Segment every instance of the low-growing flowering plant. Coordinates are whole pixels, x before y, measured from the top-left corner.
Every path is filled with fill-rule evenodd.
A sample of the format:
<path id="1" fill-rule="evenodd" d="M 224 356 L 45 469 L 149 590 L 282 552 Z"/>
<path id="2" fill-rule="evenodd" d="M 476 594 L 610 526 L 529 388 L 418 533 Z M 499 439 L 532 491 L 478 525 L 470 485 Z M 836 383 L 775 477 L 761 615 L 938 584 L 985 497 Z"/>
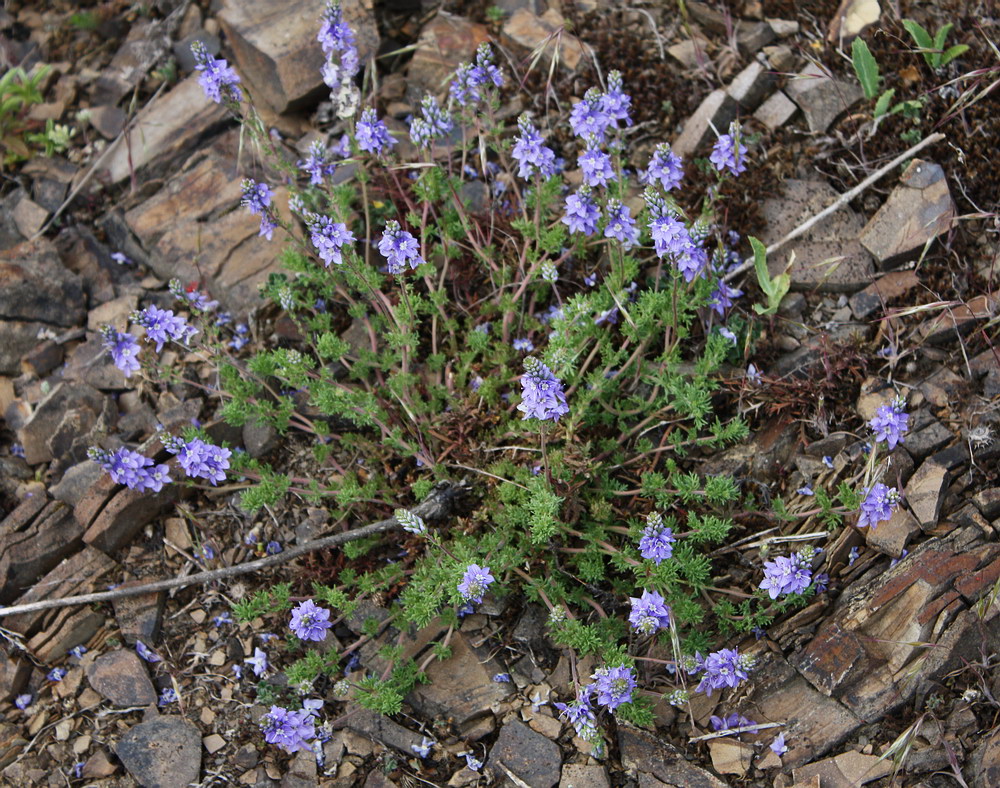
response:
<path id="1" fill-rule="evenodd" d="M 133 313 L 127 333 L 107 326 L 101 336 L 114 364 L 129 377 L 153 371 L 168 343 L 217 362 L 218 413 L 230 426 L 267 425 L 285 442 L 308 436 L 312 474 L 292 477 L 287 457 L 252 458 L 194 425 L 164 428 L 141 447 L 95 446 L 90 455 L 119 484 L 154 493 L 175 482 L 206 489 L 239 480 L 241 509 L 251 513 L 291 495 L 328 509 L 337 522 L 392 519 L 389 534 L 346 543 L 334 583 L 282 583 L 234 603 L 236 621 L 263 619 L 284 638 L 256 636 L 254 650 L 233 672 L 257 684 L 264 740 L 290 753 L 311 748 L 321 760 L 322 701 L 305 697 L 323 687 L 383 714 L 397 713 L 426 667 L 388 644 L 378 671 L 329 632 L 367 601 L 384 607 L 387 620 L 365 619 L 364 638 L 442 620 L 450 633 L 431 653 L 443 659 L 462 617 L 512 593 L 549 609 L 548 634 L 555 643 L 602 666 L 553 706 L 600 755 L 608 717 L 650 726 L 658 699 L 684 709 L 694 691 L 711 697 L 747 682 L 770 621 L 827 589 L 826 554 L 809 548 L 772 556 L 772 537 L 746 549 L 758 573 L 740 589 L 727 587 L 717 557 L 748 543 L 754 523 L 814 518 L 832 531 L 857 513 L 857 527 L 874 526 L 892 516 L 901 494 L 884 483 L 883 445 L 893 450 L 909 428 L 902 402 L 883 407 L 869 423 L 875 443 L 854 483 L 830 492 L 811 478 L 788 487 L 811 508 L 790 513 L 780 496 L 763 505 L 754 487 L 694 463 L 747 437 L 749 429 L 723 383 L 752 398 L 768 378 L 748 358 L 760 336 L 760 319 L 740 303 L 745 293 L 726 278 L 752 240 L 733 236 L 718 186 L 753 167 L 753 139 L 734 121 L 698 166 L 715 184 L 691 200 L 693 167 L 660 139 L 633 151 L 632 99 L 620 72 L 589 88 L 564 116 L 500 112 L 518 83 L 487 42 L 456 71 L 446 90 L 422 97 L 405 132 L 387 124 L 376 97 L 361 95 L 362 55 L 338 5 L 330 4 L 316 25 L 336 121 L 302 158 L 266 130 L 247 87 L 227 62 L 194 48 L 205 99 L 223 104 L 269 161 L 242 182 L 242 207 L 260 222 L 258 244 L 274 244 L 286 267 L 261 286 L 270 311 L 287 319 L 278 345 L 261 347 L 261 322 L 225 312 L 199 288 L 172 281 L 173 309 L 153 304 Z M 476 484 L 478 507 L 452 529 L 418 515 L 415 504 L 458 476 Z M 259 555 L 280 555 L 281 543 L 255 524 L 245 542 Z M 752 724 L 738 714 L 711 718 L 717 731 Z M 288 687 L 278 691 L 263 679 L 281 671 Z M 425 738 L 412 752 L 427 759 L 434 742 Z M 392 545 L 384 560 L 358 559 Z M 467 752 L 469 769 L 482 764 Z"/>

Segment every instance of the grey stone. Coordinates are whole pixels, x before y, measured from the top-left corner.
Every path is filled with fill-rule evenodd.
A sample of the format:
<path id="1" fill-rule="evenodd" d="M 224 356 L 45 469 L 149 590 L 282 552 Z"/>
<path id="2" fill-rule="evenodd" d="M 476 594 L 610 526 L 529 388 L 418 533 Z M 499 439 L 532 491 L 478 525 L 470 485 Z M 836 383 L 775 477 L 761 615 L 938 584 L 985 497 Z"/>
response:
<path id="1" fill-rule="evenodd" d="M 278 437 L 276 429 L 272 425 L 249 422 L 242 427 L 242 435 L 244 446 L 251 457 L 257 459 L 267 454 L 278 444 Z"/>
<path id="2" fill-rule="evenodd" d="M 44 323 L 65 327 L 78 325 L 84 322 L 86 302 L 81 279 L 64 266 L 51 242 L 44 238 L 37 241 L 22 243 L 0 254 L 0 316 L 0 321 L 7 320 Z"/>
<path id="3" fill-rule="evenodd" d="M 726 90 L 717 89 L 706 97 L 685 124 L 681 133 L 672 146 L 677 155 L 689 157 L 704 145 L 715 138 L 715 128 L 720 134 L 727 132 L 730 122 L 735 119 L 738 111 L 738 104 Z"/>
<path id="4" fill-rule="evenodd" d="M 487 765 L 495 771 L 516 778 L 521 784 L 534 788 L 550 788 L 560 781 L 561 753 L 558 745 L 517 720 L 509 720 L 501 729 L 498 739 L 491 749 Z"/>
<path id="5" fill-rule="evenodd" d="M 754 113 L 754 117 L 773 132 L 789 121 L 798 109 L 785 93 L 779 90 L 760 105 Z"/>
<path id="6" fill-rule="evenodd" d="M 117 650 L 98 656 L 86 669 L 86 674 L 91 687 L 114 705 L 122 707 L 143 706 L 156 703 L 157 695 L 144 665 L 135 652 L 127 650 Z"/>
<path id="7" fill-rule="evenodd" d="M 794 260 L 789 271 L 792 289 L 817 289 L 822 292 L 853 292 L 871 283 L 875 271 L 872 259 L 855 239 L 862 226 L 862 219 L 846 205 L 768 258 L 768 266 L 772 277 L 784 271 L 793 252 Z M 769 225 L 761 238 L 767 246 L 774 243 L 837 199 L 838 193 L 824 181 L 809 181 L 789 179 L 784 182 L 782 197 L 765 199 L 763 210 Z"/>
<path id="8" fill-rule="evenodd" d="M 119 628 L 126 643 L 133 645 L 138 641 L 149 644 L 158 639 L 167 592 L 160 591 L 124 597 L 113 600 L 115 615 Z M 129 581 L 122 586 L 140 585 L 142 581 Z"/>
<path id="9" fill-rule="evenodd" d="M 377 741 L 400 752 L 408 757 L 412 757 L 413 753 L 412 746 L 420 745 L 423 737 L 419 734 L 405 728 L 388 717 L 376 713 L 352 703 L 346 713 L 346 726 L 350 729 L 361 735 Z"/>
<path id="10" fill-rule="evenodd" d="M 732 81 L 727 88 L 728 94 L 746 110 L 753 110 L 759 106 L 767 91 L 774 82 L 774 75 L 759 61 L 754 60 L 739 73 Z"/>
<path id="11" fill-rule="evenodd" d="M 577 37 L 565 29 L 565 20 L 555 8 L 548 10 L 541 15 L 537 15 L 526 9 L 515 11 L 502 27 L 504 36 L 527 52 L 536 52 L 543 46 L 541 58 L 546 67 L 555 57 L 559 66 L 572 72 L 577 70 L 586 55 L 586 49 Z M 558 38 L 554 38 L 555 33 L 559 34 Z"/>
<path id="12" fill-rule="evenodd" d="M 183 788 L 199 780 L 201 762 L 201 734 L 196 726 L 176 716 L 160 716 L 134 726 L 119 740 L 115 751 L 125 767 L 143 788 Z"/>
<path id="13" fill-rule="evenodd" d="M 90 123 L 105 139 L 113 140 L 125 129 L 126 115 L 124 111 L 115 104 L 106 104 L 90 108 L 89 113 Z"/>
<path id="14" fill-rule="evenodd" d="M 440 10 L 435 17 L 423 27 L 407 71 L 407 82 L 425 91 L 435 94 L 440 93 L 457 67 L 463 62 L 472 60 L 479 45 L 489 40 L 489 33 L 484 25 L 474 23 L 464 18 Z"/>
<path id="15" fill-rule="evenodd" d="M 49 212 L 29 198 L 24 195 L 14 208 L 13 217 L 16 227 L 21 235 L 29 239 L 33 237 L 40 231 L 46 220 Z"/>
<path id="16" fill-rule="evenodd" d="M 108 391 L 120 391 L 129 389 L 132 385 L 121 370 L 116 367 L 110 355 L 104 348 L 102 338 L 96 333 L 91 333 L 85 342 L 78 345 L 70 354 L 62 374 L 65 381 L 84 383 L 96 389 Z"/>
<path id="17" fill-rule="evenodd" d="M 53 455 L 48 443 L 50 438 L 54 435 L 67 411 L 74 408 L 87 409 L 98 415 L 103 411 L 105 400 L 104 395 L 92 387 L 84 383 L 58 383 L 36 407 L 30 418 L 17 433 L 25 451 L 25 460 L 32 465 L 51 460 Z"/>
<path id="18" fill-rule="evenodd" d="M 851 297 L 849 303 L 852 313 L 856 319 L 863 320 L 869 317 L 882 308 L 883 304 L 903 296 L 919 286 L 919 279 L 914 271 L 906 270 L 886 274 Z"/>
<path id="19" fill-rule="evenodd" d="M 933 529 L 938 523 L 944 492 L 951 476 L 947 468 L 931 460 L 926 460 L 915 472 L 909 481 L 905 490 L 906 500 L 923 530 L 927 531 Z"/>
<path id="20" fill-rule="evenodd" d="M 863 229 L 859 237 L 861 243 L 876 259 L 881 267 L 890 268 L 918 254 L 935 238 L 950 229 L 956 214 L 954 205 L 943 169 L 935 163 L 917 159 L 911 162 L 903 173 L 900 183 L 893 191 L 885 203 Z"/>
<path id="21" fill-rule="evenodd" d="M 915 460 L 921 460 L 941 449 L 954 439 L 953 433 L 946 427 L 935 420 L 931 425 L 911 434 L 905 436 L 905 447 Z"/>
<path id="22" fill-rule="evenodd" d="M 726 784 L 721 780 L 710 773 L 688 762 L 680 750 L 651 733 L 622 724 L 618 724 L 618 739 L 623 767 L 628 771 L 648 774 L 672 786 L 685 786 L 685 788 L 726 788 Z"/>
<path id="23" fill-rule="evenodd" d="M 890 520 L 880 522 L 876 528 L 865 528 L 865 535 L 868 544 L 878 549 L 883 553 L 893 558 L 899 558 L 906 546 L 920 531 L 920 527 L 913 515 L 901 505 L 894 512 Z"/>
<path id="24" fill-rule="evenodd" d="M 316 33 L 325 5 L 324 0 L 291 0 L 281 3 L 247 3 L 240 0 L 224 0 L 218 17 L 241 74 L 255 88 L 255 98 L 261 99 L 277 112 L 282 113 L 299 108 L 308 100 L 327 90 L 323 83 L 321 71 L 324 61 L 323 51 L 316 40 Z M 343 17 L 352 29 L 362 67 L 374 54 L 379 43 L 371 0 L 346 0 L 342 5 Z"/>
<path id="25" fill-rule="evenodd" d="M 992 488 L 980 491 L 973 496 L 972 501 L 986 519 L 991 520 L 1000 515 L 1000 488 Z"/>
<path id="26" fill-rule="evenodd" d="M 191 75 L 142 109 L 135 117 L 130 136 L 120 138 L 109 147 L 101 172 L 108 183 L 117 184 L 136 172 L 151 168 L 158 172 L 166 169 L 181 156 L 187 154 L 197 140 L 222 124 L 228 118 L 225 108 L 205 97 L 196 75 Z"/>
<path id="27" fill-rule="evenodd" d="M 560 784 L 561 788 L 610 788 L 610 784 L 605 767 L 600 765 L 565 764 L 562 769 L 562 775 Z"/>
<path id="28" fill-rule="evenodd" d="M 825 133 L 837 118 L 863 97 L 862 89 L 854 82 L 844 82 L 834 79 L 814 65 L 792 77 L 786 86 L 785 91 L 789 96 L 802 110 L 806 118 L 810 131 L 817 133 Z"/>

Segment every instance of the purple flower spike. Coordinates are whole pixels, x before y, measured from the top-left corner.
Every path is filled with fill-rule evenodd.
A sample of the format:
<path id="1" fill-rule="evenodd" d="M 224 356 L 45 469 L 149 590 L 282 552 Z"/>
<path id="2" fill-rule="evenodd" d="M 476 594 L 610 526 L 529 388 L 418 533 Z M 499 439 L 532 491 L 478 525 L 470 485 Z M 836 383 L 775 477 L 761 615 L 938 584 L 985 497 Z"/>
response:
<path id="1" fill-rule="evenodd" d="M 199 82 L 206 96 L 215 103 L 230 102 L 238 102 L 242 100 L 242 94 L 238 86 L 240 78 L 225 59 L 217 59 L 210 55 L 201 41 L 195 41 L 190 47 L 195 59 L 195 70 L 200 71 Z"/>
<path id="2" fill-rule="evenodd" d="M 669 606 L 665 605 L 663 597 L 655 591 L 643 590 L 641 597 L 637 598 L 630 598 L 631 610 L 629 617 L 629 622 L 635 630 L 645 635 L 653 634 L 656 630 L 669 628 L 670 622 L 669 616 L 670 610 Z"/>
<path id="3" fill-rule="evenodd" d="M 574 106 L 570 115 L 570 123 L 573 133 L 577 136 L 586 140 L 592 137 L 598 142 L 604 141 L 608 127 L 615 123 L 605 108 L 602 94 L 595 88 L 591 88 L 586 93 L 583 99 Z"/>
<path id="4" fill-rule="evenodd" d="M 125 377 L 129 377 L 141 368 L 137 358 L 139 351 L 138 340 L 130 334 L 120 332 L 110 325 L 106 325 L 101 330 L 104 348 L 109 352 L 116 367 L 124 373 Z"/>
<path id="5" fill-rule="evenodd" d="M 710 696 L 714 690 L 735 687 L 748 678 L 748 671 L 752 664 L 752 658 L 740 655 L 736 649 L 723 649 L 708 655 L 698 667 L 704 674 L 696 690 Z"/>
<path id="6" fill-rule="evenodd" d="M 518 176 L 527 180 L 537 173 L 542 177 L 549 177 L 555 173 L 555 155 L 553 151 L 543 144 L 543 139 L 526 115 L 521 115 L 518 121 L 519 134 L 515 139 L 512 156 L 519 164 Z"/>
<path id="7" fill-rule="evenodd" d="M 168 450 L 173 451 L 178 454 L 178 462 L 188 476 L 207 479 L 214 486 L 220 481 L 224 481 L 226 477 L 225 470 L 230 467 L 229 460 L 233 453 L 228 449 L 210 444 L 196 438 L 184 444 L 177 439 L 170 440 L 170 445 L 164 444 Z"/>
<path id="8" fill-rule="evenodd" d="M 578 192 L 568 195 L 565 202 L 565 214 L 560 221 L 567 225 L 571 233 L 582 233 L 588 237 L 597 231 L 600 217 L 600 211 L 593 199 L 588 187 L 583 187 Z"/>
<path id="9" fill-rule="evenodd" d="M 891 404 L 880 406 L 875 415 L 868 423 L 874 434 L 875 440 L 879 442 L 885 441 L 890 451 L 894 449 L 898 444 L 904 442 L 904 436 L 908 429 L 909 414 L 903 411 L 905 404 L 900 398 Z"/>
<path id="10" fill-rule="evenodd" d="M 491 575 L 489 566 L 480 567 L 476 564 L 470 564 L 467 568 L 461 581 L 458 585 L 458 590 L 465 601 L 474 604 L 479 604 L 489 587 L 496 579 Z"/>
<path id="11" fill-rule="evenodd" d="M 307 740 L 316 738 L 316 731 L 308 710 L 291 711 L 278 706 L 272 706 L 270 712 L 261 718 L 261 728 L 268 743 L 275 744 L 287 753 L 294 753 L 304 749 L 309 751 L 311 747 Z"/>
<path id="12" fill-rule="evenodd" d="M 387 259 L 389 273 L 397 275 L 404 272 L 408 264 L 411 269 L 415 269 L 425 262 L 419 252 L 419 243 L 415 237 L 407 231 L 401 229 L 399 223 L 393 219 L 386 223 L 385 231 L 378 245 L 380 253 Z"/>
<path id="13" fill-rule="evenodd" d="M 364 110 L 356 126 L 356 138 L 358 146 L 361 150 L 377 155 L 381 155 L 388 152 L 391 147 L 396 144 L 396 140 L 391 136 L 384 122 L 378 118 L 374 109 L 369 107 Z"/>
<path id="14" fill-rule="evenodd" d="M 658 181 L 661 187 L 666 191 L 670 191 L 680 185 L 684 175 L 681 157 L 671 151 L 669 143 L 661 143 L 656 148 L 651 158 L 647 169 L 641 179 L 643 183 L 649 184 Z"/>
<path id="15" fill-rule="evenodd" d="M 890 520 L 901 498 L 898 491 L 882 483 L 876 483 L 866 491 L 865 497 L 860 506 L 860 516 L 857 522 L 858 527 L 870 526 L 874 529 L 880 522 Z"/>
<path id="16" fill-rule="evenodd" d="M 676 540 L 672 533 L 672 529 L 664 526 L 662 518 L 657 512 L 651 512 L 647 517 L 647 524 L 640 539 L 639 546 L 640 552 L 643 558 L 654 561 L 657 565 L 672 556 L 673 544 Z"/>
<path id="17" fill-rule="evenodd" d="M 311 234 L 310 240 L 327 268 L 332 263 L 339 265 L 343 263 L 342 251 L 344 246 L 355 241 L 355 236 L 349 231 L 344 223 L 336 223 L 328 217 L 311 214 L 306 217 L 306 222 Z"/>
<path id="18" fill-rule="evenodd" d="M 599 187 L 604 186 L 609 182 L 618 179 L 612 167 L 610 155 L 597 148 L 588 148 L 588 150 L 579 157 L 579 164 L 583 177 L 584 183 L 592 187 Z"/>
<path id="19" fill-rule="evenodd" d="M 617 200 L 610 200 L 607 205 L 607 219 L 604 232 L 604 237 L 616 239 L 622 243 L 624 249 L 628 250 L 638 244 L 639 234 L 635 221 L 631 217 L 629 208 Z"/>
<path id="20" fill-rule="evenodd" d="M 318 606 L 311 600 L 305 600 L 293 610 L 290 624 L 290 628 L 294 634 L 302 640 L 321 641 L 325 639 L 327 632 L 331 627 L 330 616 L 330 610 Z"/>
<path id="21" fill-rule="evenodd" d="M 336 165 L 332 160 L 332 152 L 319 140 L 314 140 L 310 145 L 307 157 L 298 163 L 299 168 L 309 175 L 311 185 L 322 185 L 324 179 L 333 175 L 336 170 Z"/>
<path id="22" fill-rule="evenodd" d="M 741 142 L 741 129 L 739 123 L 735 121 L 730 124 L 729 133 L 718 136 L 709 159 L 719 172 L 727 169 L 736 177 L 746 170 L 745 160 L 747 149 Z"/>
<path id="23" fill-rule="evenodd" d="M 601 705 L 613 710 L 623 703 L 632 702 L 632 691 L 637 687 L 633 669 L 625 666 L 619 666 L 610 668 L 599 668 L 593 675 L 597 697 L 597 702 Z"/>
<path id="24" fill-rule="evenodd" d="M 175 315 L 173 311 L 160 309 L 153 304 L 131 315 L 131 321 L 146 328 L 146 339 L 156 343 L 156 352 L 160 352 L 167 341 L 174 341 L 185 344 L 199 331 L 188 324 L 183 317 Z"/>
<path id="25" fill-rule="evenodd" d="M 780 595 L 801 593 L 807 589 L 812 582 L 811 569 L 797 553 L 787 557 L 778 557 L 773 561 L 764 561 L 764 578 L 759 587 L 767 592 L 771 599 L 775 599 Z"/>
<path id="26" fill-rule="evenodd" d="M 521 377 L 522 391 L 522 400 L 517 407 L 524 415 L 521 420 L 531 418 L 558 421 L 561 416 L 570 412 L 563 389 L 563 384 L 551 371 L 547 366 L 534 357 L 529 356 L 524 361 L 525 374 Z"/>

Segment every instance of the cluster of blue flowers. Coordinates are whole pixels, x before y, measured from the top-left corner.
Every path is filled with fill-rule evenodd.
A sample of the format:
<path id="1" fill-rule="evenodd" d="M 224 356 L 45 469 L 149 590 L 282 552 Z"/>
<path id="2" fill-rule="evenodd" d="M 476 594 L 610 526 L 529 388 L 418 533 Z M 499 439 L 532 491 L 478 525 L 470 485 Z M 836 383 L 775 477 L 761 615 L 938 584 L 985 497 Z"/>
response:
<path id="1" fill-rule="evenodd" d="M 453 130 L 454 124 L 449 114 L 441 108 L 436 97 L 428 95 L 421 100 L 421 116 L 412 118 L 410 125 L 410 132 L 411 140 L 415 146 L 421 149 L 428 149 L 434 142 L 446 138 Z"/>
<path id="2" fill-rule="evenodd" d="M 812 583 L 812 573 L 808 558 L 804 552 L 775 558 L 775 561 L 764 561 L 764 578 L 759 587 L 767 592 L 771 599 L 775 599 L 780 595 L 803 593 Z"/>
<path id="3" fill-rule="evenodd" d="M 200 72 L 199 82 L 207 97 L 216 103 L 239 103 L 242 99 L 242 93 L 239 87 L 240 77 L 224 59 L 215 59 L 207 50 L 202 42 L 197 41 L 192 44 L 191 48 L 195 61 L 195 69 Z"/>
<path id="4" fill-rule="evenodd" d="M 629 621 L 635 631 L 645 635 L 650 635 L 661 629 L 667 629 L 670 625 L 670 608 L 665 603 L 663 596 L 654 591 L 644 590 L 639 598 L 630 597 L 631 609 Z"/>
<path id="5" fill-rule="evenodd" d="M 252 214 L 260 216 L 260 226 L 259 235 L 270 241 L 277 226 L 276 216 L 272 203 L 273 192 L 267 184 L 256 182 L 250 179 L 244 179 L 242 183 L 242 194 L 241 205 L 249 210 Z"/>
<path id="6" fill-rule="evenodd" d="M 159 492 L 164 485 L 172 481 L 169 475 L 169 467 L 164 464 L 157 465 L 153 460 L 124 447 L 112 452 L 93 447 L 87 452 L 90 459 L 98 463 L 111 477 L 116 484 L 123 484 L 132 489 L 142 491 Z"/>
<path id="7" fill-rule="evenodd" d="M 555 173 L 555 154 L 553 150 L 543 144 L 543 139 L 526 114 L 522 114 L 518 120 L 518 127 L 519 133 L 515 140 L 511 155 L 519 163 L 518 176 L 524 179 L 528 180 L 537 174 L 543 178 L 549 177 Z"/>
<path id="8" fill-rule="evenodd" d="M 535 418 L 542 420 L 558 421 L 561 416 L 569 412 L 569 408 L 561 382 L 544 363 L 529 355 L 524 361 L 525 374 L 521 376 L 522 398 L 517 407 L 524 415 L 522 419 Z"/>
<path id="9" fill-rule="evenodd" d="M 661 515 L 654 511 L 647 515 L 646 525 L 639 542 L 640 555 L 645 559 L 652 560 L 658 565 L 663 561 L 671 558 L 673 551 L 673 545 L 676 541 L 671 528 L 665 526 Z"/>
<path id="10" fill-rule="evenodd" d="M 704 657 L 698 652 L 687 667 L 689 674 L 703 674 L 695 692 L 703 692 L 710 697 L 715 690 L 735 688 L 749 677 L 749 670 L 753 668 L 754 658 L 748 655 L 740 655 L 737 649 L 722 649 Z"/>
<path id="11" fill-rule="evenodd" d="M 354 79 L 360 69 L 360 60 L 353 33 L 349 25 L 343 19 L 342 10 L 339 2 L 328 2 L 321 19 L 320 27 L 317 37 L 326 58 L 321 72 L 324 82 L 330 89 L 331 101 L 340 117 L 348 117 L 353 114 L 357 106 L 360 94 L 354 83 Z"/>
<path id="12" fill-rule="evenodd" d="M 276 705 L 272 705 L 270 712 L 261 718 L 260 726 L 268 743 L 275 744 L 287 753 L 295 753 L 301 750 L 312 750 L 310 740 L 316 739 L 316 732 L 311 711 L 307 709 L 292 711 Z"/>
<path id="13" fill-rule="evenodd" d="M 489 587 L 495 580 L 488 566 L 481 567 L 476 564 L 470 564 L 466 569 L 462 579 L 457 586 L 458 591 L 464 601 L 470 604 L 480 604 Z"/>
<path id="14" fill-rule="evenodd" d="M 459 66 L 450 85 L 449 92 L 452 99 L 462 107 L 469 107 L 479 103 L 485 97 L 484 88 L 501 88 L 504 84 L 504 77 L 500 68 L 495 64 L 492 50 L 488 44 L 484 43 L 478 47 L 474 63 L 464 63 Z"/>
<path id="15" fill-rule="evenodd" d="M 408 265 L 412 270 L 425 263 L 419 252 L 419 243 L 415 237 L 407 231 L 401 229 L 399 223 L 394 220 L 389 220 L 386 224 L 384 233 L 378 244 L 379 251 L 387 260 L 389 273 L 397 275 L 403 273 Z"/>

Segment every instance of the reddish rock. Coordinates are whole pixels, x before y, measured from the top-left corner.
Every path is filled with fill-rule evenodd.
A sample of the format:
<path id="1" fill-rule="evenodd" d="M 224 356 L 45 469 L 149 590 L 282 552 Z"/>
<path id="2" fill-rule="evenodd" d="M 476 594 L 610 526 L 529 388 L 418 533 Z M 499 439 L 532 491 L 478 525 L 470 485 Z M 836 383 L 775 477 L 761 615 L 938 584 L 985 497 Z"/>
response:
<path id="1" fill-rule="evenodd" d="M 111 581 L 112 573 L 119 565 L 100 551 L 90 547 L 84 547 L 51 570 L 37 583 L 13 603 L 19 605 L 51 598 L 58 598 L 97 591 L 98 584 L 105 584 Z M 47 626 L 56 616 L 56 609 L 15 615 L 4 619 L 3 626 L 26 636 L 31 636 Z"/>
<path id="2" fill-rule="evenodd" d="M 86 669 L 87 678 L 93 689 L 115 705 L 124 707 L 148 705 L 156 702 L 157 694 L 151 682 L 145 665 L 135 652 L 128 650 L 117 650 L 99 656 Z"/>
<path id="3" fill-rule="evenodd" d="M 586 56 L 586 49 L 579 39 L 566 29 L 565 20 L 556 9 L 550 9 L 539 16 L 526 8 L 520 8 L 513 13 L 503 26 L 503 34 L 511 42 L 532 55 L 537 52 L 541 52 L 541 62 L 547 67 L 555 59 L 558 65 L 570 71 L 576 71 Z"/>
<path id="4" fill-rule="evenodd" d="M 0 525 L 0 601 L 7 602 L 29 587 L 44 574 L 54 567 L 66 556 L 79 548 L 82 529 L 73 517 L 72 509 L 61 502 L 49 501 L 28 523 L 22 523 L 19 517 L 12 520 L 18 513 L 18 509 Z"/>
<path id="5" fill-rule="evenodd" d="M 422 30 L 407 71 L 408 83 L 435 95 L 440 94 L 446 87 L 458 65 L 473 59 L 477 48 L 480 44 L 489 41 L 489 33 L 484 25 L 473 23 L 462 17 L 440 11 Z"/>
<path id="6" fill-rule="evenodd" d="M 158 494 L 126 488 L 120 490 L 99 513 L 82 536 L 84 542 L 109 554 L 114 552 L 128 544 L 141 528 L 157 516 L 176 496 L 176 485 L 166 485 Z"/>

